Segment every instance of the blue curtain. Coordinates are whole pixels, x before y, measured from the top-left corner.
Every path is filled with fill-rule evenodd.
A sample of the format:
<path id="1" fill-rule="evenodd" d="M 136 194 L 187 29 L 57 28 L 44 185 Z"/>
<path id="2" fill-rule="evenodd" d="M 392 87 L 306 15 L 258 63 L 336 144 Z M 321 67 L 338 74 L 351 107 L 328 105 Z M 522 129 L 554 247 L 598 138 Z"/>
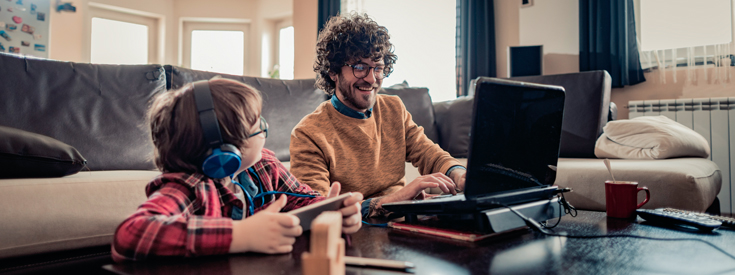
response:
<path id="1" fill-rule="evenodd" d="M 494 0 L 457 0 L 457 44 L 456 48 L 457 76 L 457 96 L 463 96 L 468 94 L 469 85 L 471 80 L 481 76 L 494 77 L 497 75 L 496 68 L 494 10 Z"/>
<path id="2" fill-rule="evenodd" d="M 579 62 L 580 71 L 606 70 L 612 76 L 612 87 L 620 87 L 637 84 L 645 81 L 639 58 L 635 24 L 633 0 L 579 0 L 580 55 Z"/>
<path id="3" fill-rule="evenodd" d="M 323 28 L 326 23 L 329 19 L 331 17 L 339 14 L 341 6 L 340 4 L 340 0 L 319 0 L 318 3 L 318 23 L 317 21 L 318 26 L 317 31 L 318 29 L 317 35 Z"/>

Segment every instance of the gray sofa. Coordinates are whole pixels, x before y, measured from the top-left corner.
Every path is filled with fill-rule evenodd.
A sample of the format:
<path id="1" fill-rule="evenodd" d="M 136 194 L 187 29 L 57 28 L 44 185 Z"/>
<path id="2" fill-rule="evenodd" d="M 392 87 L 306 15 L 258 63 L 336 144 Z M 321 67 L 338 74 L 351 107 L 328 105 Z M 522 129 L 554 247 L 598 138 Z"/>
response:
<path id="1" fill-rule="evenodd" d="M 145 110 L 153 96 L 195 80 L 208 79 L 218 74 L 165 65 L 97 65 L 24 58 L 0 53 L 0 115 L 0 125 L 46 136 L 74 147 L 86 161 L 86 166 L 79 172 L 57 177 L 34 177 L 34 171 L 43 171 L 45 163 L 22 168 L 26 178 L 10 178 L 0 173 L 0 257 L 0 273 L 95 272 L 101 266 L 110 262 L 109 245 L 116 226 L 145 200 L 144 185 L 158 174 L 151 160 L 152 149 L 144 119 Z M 609 115 L 610 77 L 605 71 L 555 76 L 532 77 L 523 80 L 566 86 L 567 97 L 557 184 L 575 190 L 566 196 L 570 202 L 581 209 L 604 210 L 603 182 L 608 178 L 603 163 L 592 155 L 594 143 Z M 613 160 L 617 180 L 637 180 L 651 189 L 652 197 L 646 208 L 666 206 L 702 211 L 713 204 L 720 187 L 720 171 L 711 161 L 700 159 L 675 159 L 656 161 Z M 302 118 L 328 97 L 314 86 L 314 80 L 279 80 L 251 77 L 222 75 L 248 84 L 262 91 L 264 102 L 263 115 L 272 126 L 265 147 L 274 151 L 279 159 L 288 165 L 290 131 Z M 453 101 L 432 103 L 426 89 L 403 86 L 384 88 L 384 93 L 398 95 L 428 136 L 460 160 L 466 157 L 471 97 L 459 98 Z M 408 181 L 419 175 L 416 169 L 406 163 L 406 176 Z M 27 157 L 24 149 L 14 153 L 15 159 Z M 0 159 L 9 156 L 0 151 Z"/>

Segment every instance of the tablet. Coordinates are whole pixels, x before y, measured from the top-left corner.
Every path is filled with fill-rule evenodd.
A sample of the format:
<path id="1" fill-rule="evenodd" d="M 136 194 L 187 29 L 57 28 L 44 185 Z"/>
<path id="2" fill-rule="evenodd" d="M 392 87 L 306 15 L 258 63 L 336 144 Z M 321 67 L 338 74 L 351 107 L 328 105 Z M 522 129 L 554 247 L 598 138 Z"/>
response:
<path id="1" fill-rule="evenodd" d="M 345 193 L 341 195 L 336 197 L 330 198 L 320 202 L 302 207 L 288 212 L 286 213 L 292 214 L 296 216 L 300 219 L 300 224 L 304 232 L 305 231 L 310 230 L 311 223 L 316 217 L 324 211 L 336 211 L 340 209 L 344 200 L 350 197 L 350 193 Z"/>

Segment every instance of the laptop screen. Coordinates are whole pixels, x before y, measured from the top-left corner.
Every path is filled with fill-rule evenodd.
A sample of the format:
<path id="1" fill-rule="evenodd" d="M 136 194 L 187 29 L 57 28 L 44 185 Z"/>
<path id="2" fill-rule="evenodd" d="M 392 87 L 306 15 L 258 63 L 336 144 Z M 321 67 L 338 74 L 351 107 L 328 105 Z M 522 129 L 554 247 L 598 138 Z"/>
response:
<path id="1" fill-rule="evenodd" d="M 492 78 L 479 77 L 475 85 L 474 105 L 470 141 L 465 196 L 469 198 L 502 192 L 533 188 L 547 187 L 554 183 L 558 158 L 565 95 L 563 87 L 537 84 Z"/>

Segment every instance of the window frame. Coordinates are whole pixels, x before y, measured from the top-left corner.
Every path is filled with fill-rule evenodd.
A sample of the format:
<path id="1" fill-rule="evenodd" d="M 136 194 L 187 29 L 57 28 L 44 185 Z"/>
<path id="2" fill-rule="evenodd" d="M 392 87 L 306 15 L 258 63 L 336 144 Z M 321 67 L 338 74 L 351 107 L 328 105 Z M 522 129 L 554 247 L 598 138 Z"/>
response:
<path id="1" fill-rule="evenodd" d="M 82 56 L 84 62 L 91 62 L 92 26 L 92 18 L 99 18 L 143 25 L 148 26 L 148 64 L 164 64 L 164 56 L 165 41 L 163 33 L 165 33 L 164 26 L 165 18 L 163 15 L 142 11 L 103 4 L 91 2 L 89 4 L 89 10 L 86 14 L 85 22 L 87 22 L 84 34 L 86 43 L 83 43 Z"/>
<path id="2" fill-rule="evenodd" d="M 179 27 L 179 53 L 178 62 L 180 66 L 191 69 L 191 36 L 193 30 L 216 31 L 243 31 L 243 75 L 249 75 L 251 70 L 250 65 L 250 44 L 251 42 L 250 27 L 251 20 L 247 19 L 213 18 L 205 18 L 181 17 Z"/>

